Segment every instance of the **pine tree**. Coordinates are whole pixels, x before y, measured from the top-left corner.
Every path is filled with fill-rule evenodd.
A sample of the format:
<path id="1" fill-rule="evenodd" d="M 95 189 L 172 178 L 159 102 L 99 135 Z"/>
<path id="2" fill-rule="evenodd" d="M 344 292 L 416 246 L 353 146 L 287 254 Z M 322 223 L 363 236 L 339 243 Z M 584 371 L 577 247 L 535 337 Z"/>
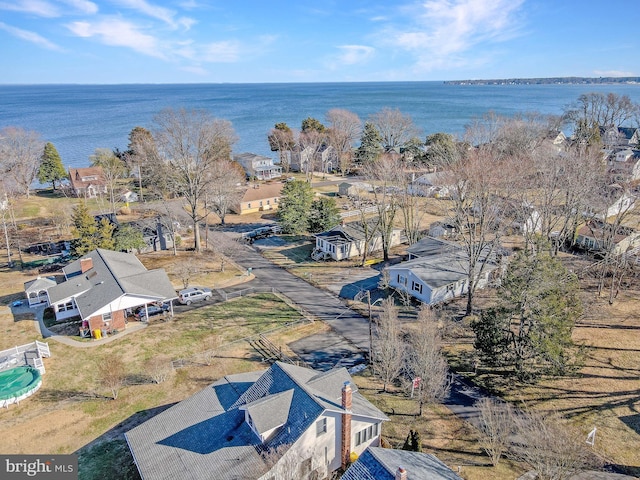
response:
<path id="1" fill-rule="evenodd" d="M 65 170 L 60 156 L 55 146 L 51 142 L 46 142 L 43 153 L 41 157 L 41 162 L 38 171 L 38 181 L 43 184 L 51 183 L 54 191 L 56 190 L 56 181 L 60 181 L 68 177 Z"/>
<path id="2" fill-rule="evenodd" d="M 340 220 L 339 211 L 334 198 L 326 197 L 322 197 L 312 202 L 309 218 L 309 224 L 308 229 L 310 233 L 317 233 L 322 232 L 331 228 L 338 224 Z"/>
<path id="3" fill-rule="evenodd" d="M 82 203 L 75 207 L 72 215 L 72 219 L 76 236 L 72 243 L 72 252 L 74 256 L 81 256 L 97 248 L 114 249 L 115 245 L 113 234 L 115 226 L 104 217 L 99 223 L 95 219 L 89 212 L 86 204 Z"/>
<path id="4" fill-rule="evenodd" d="M 300 181 L 294 181 L 286 184 L 282 191 L 278 209 L 278 216 L 284 233 L 299 234 L 306 232 L 309 226 L 309 218 L 314 195 L 311 187 L 309 183 Z"/>
<path id="5" fill-rule="evenodd" d="M 374 160 L 383 152 L 382 143 L 382 138 L 375 126 L 370 122 L 365 123 L 363 133 L 361 139 L 361 144 L 356 151 L 356 161 L 360 163 L 366 163 Z"/>

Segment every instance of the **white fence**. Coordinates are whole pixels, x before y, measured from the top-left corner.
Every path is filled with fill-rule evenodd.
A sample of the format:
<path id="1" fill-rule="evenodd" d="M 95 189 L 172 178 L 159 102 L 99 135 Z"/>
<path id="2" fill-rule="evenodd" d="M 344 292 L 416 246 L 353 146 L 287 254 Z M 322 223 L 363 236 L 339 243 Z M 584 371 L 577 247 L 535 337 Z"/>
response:
<path id="1" fill-rule="evenodd" d="M 47 343 L 36 341 L 9 349 L 0 351 L 0 371 L 15 367 L 28 365 L 38 369 L 41 373 L 45 373 L 45 368 L 41 358 L 51 356 L 49 346 Z"/>

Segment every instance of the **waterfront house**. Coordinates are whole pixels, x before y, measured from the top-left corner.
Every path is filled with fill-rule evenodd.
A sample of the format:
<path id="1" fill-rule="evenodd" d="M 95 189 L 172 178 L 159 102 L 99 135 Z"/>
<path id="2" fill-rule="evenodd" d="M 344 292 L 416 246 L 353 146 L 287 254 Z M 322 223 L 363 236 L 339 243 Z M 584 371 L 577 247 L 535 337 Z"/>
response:
<path id="1" fill-rule="evenodd" d="M 74 195 L 79 198 L 94 198 L 100 195 L 107 193 L 107 187 L 102 167 L 88 167 L 86 168 L 69 168 L 69 174 L 70 186 Z"/>
<path id="2" fill-rule="evenodd" d="M 279 178 L 282 176 L 282 167 L 274 164 L 274 160 L 271 158 L 251 153 L 233 154 L 233 160 L 239 163 L 245 171 L 247 177 L 263 181 Z"/>

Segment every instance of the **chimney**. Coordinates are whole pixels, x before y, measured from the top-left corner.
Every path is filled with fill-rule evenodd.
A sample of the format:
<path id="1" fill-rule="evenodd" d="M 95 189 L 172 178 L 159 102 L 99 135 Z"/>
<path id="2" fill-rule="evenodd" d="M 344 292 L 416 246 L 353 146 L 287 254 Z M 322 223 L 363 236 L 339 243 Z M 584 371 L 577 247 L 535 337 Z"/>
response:
<path id="1" fill-rule="evenodd" d="M 81 273 L 84 273 L 93 268 L 93 263 L 92 258 L 88 257 L 86 258 L 81 258 L 80 261 Z"/>
<path id="2" fill-rule="evenodd" d="M 342 400 L 341 405 L 344 411 L 342 414 L 341 439 L 341 464 L 343 471 L 347 467 L 350 461 L 351 445 L 351 421 L 352 417 L 351 413 L 352 403 L 352 390 L 349 382 L 348 381 L 344 383 L 342 390 Z"/>
<path id="3" fill-rule="evenodd" d="M 407 471 L 402 467 L 398 467 L 398 469 L 395 474 L 395 480 L 407 480 Z"/>

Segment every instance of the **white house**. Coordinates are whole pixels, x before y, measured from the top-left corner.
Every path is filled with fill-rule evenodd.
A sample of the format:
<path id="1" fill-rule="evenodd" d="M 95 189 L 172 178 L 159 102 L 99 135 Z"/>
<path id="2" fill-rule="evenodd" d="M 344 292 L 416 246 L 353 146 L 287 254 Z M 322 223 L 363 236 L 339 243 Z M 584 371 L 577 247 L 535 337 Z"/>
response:
<path id="1" fill-rule="evenodd" d="M 454 244 L 430 237 L 426 237 L 410 247 L 412 259 L 385 268 L 389 278 L 389 285 L 399 291 L 407 293 L 423 303 L 430 305 L 441 303 L 466 294 L 469 286 L 468 263 L 468 256 L 464 249 Z M 486 261 L 483 269 L 478 279 L 477 288 L 485 288 L 499 271 L 499 263 L 490 257 Z"/>
<path id="2" fill-rule="evenodd" d="M 281 177 L 282 173 L 282 167 L 274 164 L 274 160 L 271 158 L 251 153 L 233 154 L 233 160 L 239 163 L 244 169 L 247 175 L 251 177 L 255 177 L 259 180 L 269 180 Z"/>
<path id="3" fill-rule="evenodd" d="M 407 190 L 410 195 L 440 198 L 445 199 L 451 197 L 451 187 L 445 184 L 448 176 L 447 172 L 430 172 L 413 179 L 411 183 L 408 185 Z"/>
<path id="4" fill-rule="evenodd" d="M 127 310 L 154 302 L 170 300 L 178 297 L 164 269 L 147 270 L 134 254 L 96 249 L 66 266 L 63 270 L 65 281 L 49 288 L 47 292 L 50 304 L 54 310 L 57 321 L 76 316 L 87 323 L 87 327 L 92 332 L 97 329 L 116 330 L 124 329 Z"/>
<path id="5" fill-rule="evenodd" d="M 379 251 L 383 248 L 382 236 L 377 227 L 374 219 L 367 223 L 366 231 L 362 222 L 355 222 L 339 225 L 327 231 L 315 235 L 317 243 L 311 257 L 317 260 L 324 259 L 342 260 L 355 257 L 362 256 L 366 244 L 365 240 L 369 237 L 368 244 L 368 253 Z M 390 238 L 390 248 L 399 245 L 402 241 L 402 229 L 398 228 L 393 228 Z"/>
<path id="6" fill-rule="evenodd" d="M 345 468 L 353 456 L 360 455 L 369 447 L 379 445 L 382 423 L 389 419 L 360 394 L 345 368 L 322 372 L 307 368 L 276 362 L 268 370 L 227 376 L 124 434 L 143 480 L 170 480 L 187 478 L 193 480 L 269 480 L 277 478 L 298 479 L 325 478 L 338 469 Z"/>

